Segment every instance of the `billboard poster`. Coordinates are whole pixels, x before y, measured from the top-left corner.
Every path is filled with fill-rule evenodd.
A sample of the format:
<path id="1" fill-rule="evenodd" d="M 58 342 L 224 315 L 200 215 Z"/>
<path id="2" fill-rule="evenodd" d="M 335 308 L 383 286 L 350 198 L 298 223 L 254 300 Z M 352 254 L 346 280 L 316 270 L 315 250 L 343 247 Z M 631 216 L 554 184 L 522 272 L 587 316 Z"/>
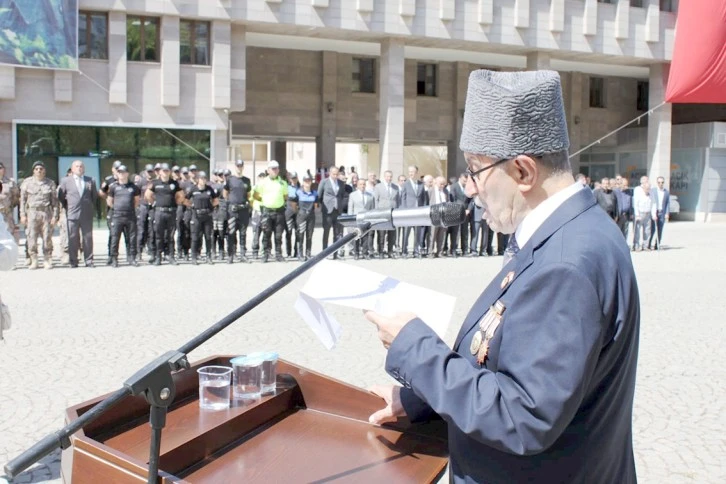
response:
<path id="1" fill-rule="evenodd" d="M 27 67 L 35 67 L 59 69 L 78 69 L 78 0 L 0 0 L 0 64 L 8 64 Z"/>

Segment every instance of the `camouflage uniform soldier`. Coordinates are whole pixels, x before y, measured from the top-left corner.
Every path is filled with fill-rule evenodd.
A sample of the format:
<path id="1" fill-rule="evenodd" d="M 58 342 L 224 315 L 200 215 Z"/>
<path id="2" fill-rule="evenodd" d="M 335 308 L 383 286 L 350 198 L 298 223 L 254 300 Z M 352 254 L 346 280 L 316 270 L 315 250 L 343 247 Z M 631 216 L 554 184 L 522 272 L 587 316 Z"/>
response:
<path id="1" fill-rule="evenodd" d="M 37 237 L 42 236 L 43 240 L 44 266 L 47 270 L 52 268 L 52 241 L 53 227 L 57 224 L 59 207 L 56 185 L 53 181 L 47 178 L 44 164 L 37 160 L 33 165 L 33 177 L 25 180 L 21 188 L 20 213 L 20 221 L 26 228 L 26 235 L 28 242 L 28 249 L 31 260 L 30 269 L 38 269 L 38 256 Z"/>
<path id="2" fill-rule="evenodd" d="M 0 181 L 2 181 L 3 189 L 0 193 L 0 213 L 7 224 L 8 230 L 14 237 L 17 244 L 19 241 L 19 229 L 14 220 L 13 213 L 14 208 L 19 205 L 20 193 L 18 185 L 13 179 L 6 176 L 6 171 L 4 164 L 0 163 Z"/>

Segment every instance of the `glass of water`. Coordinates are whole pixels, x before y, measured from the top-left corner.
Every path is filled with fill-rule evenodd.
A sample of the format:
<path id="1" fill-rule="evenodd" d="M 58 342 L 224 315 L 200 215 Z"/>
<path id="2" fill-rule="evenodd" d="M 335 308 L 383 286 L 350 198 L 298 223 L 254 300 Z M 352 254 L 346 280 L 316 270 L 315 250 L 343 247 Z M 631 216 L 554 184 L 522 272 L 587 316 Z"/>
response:
<path id="1" fill-rule="evenodd" d="M 261 368 L 261 373 L 260 377 L 261 383 L 261 395 L 274 394 L 276 390 L 276 376 L 277 372 L 276 370 L 278 358 L 278 353 L 269 351 L 271 352 L 263 352 L 253 353 L 248 356 L 251 357 L 260 359 L 262 363 Z"/>
<path id="2" fill-rule="evenodd" d="M 233 394 L 235 399 L 255 399 L 260 397 L 261 393 L 261 373 L 263 360 L 258 356 L 248 355 L 235 358 L 230 361 L 233 368 Z"/>
<path id="3" fill-rule="evenodd" d="M 229 408 L 230 404 L 230 384 L 232 372 L 231 368 L 223 366 L 207 366 L 198 369 L 199 381 L 199 404 L 201 409 L 206 410 L 220 410 Z"/>

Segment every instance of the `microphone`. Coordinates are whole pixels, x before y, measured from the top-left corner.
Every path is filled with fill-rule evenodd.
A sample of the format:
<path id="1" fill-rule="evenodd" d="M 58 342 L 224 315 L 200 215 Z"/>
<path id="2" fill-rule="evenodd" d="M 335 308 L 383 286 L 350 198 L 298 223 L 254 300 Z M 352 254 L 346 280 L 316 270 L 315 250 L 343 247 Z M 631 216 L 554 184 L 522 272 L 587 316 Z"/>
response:
<path id="1" fill-rule="evenodd" d="M 447 202 L 428 206 L 404 209 L 380 209 L 354 215 L 346 214 L 338 216 L 337 221 L 345 227 L 356 227 L 363 223 L 371 223 L 371 230 L 392 230 L 399 227 L 425 226 L 448 227 L 458 225 L 464 222 L 466 217 L 465 206 L 461 203 Z"/>

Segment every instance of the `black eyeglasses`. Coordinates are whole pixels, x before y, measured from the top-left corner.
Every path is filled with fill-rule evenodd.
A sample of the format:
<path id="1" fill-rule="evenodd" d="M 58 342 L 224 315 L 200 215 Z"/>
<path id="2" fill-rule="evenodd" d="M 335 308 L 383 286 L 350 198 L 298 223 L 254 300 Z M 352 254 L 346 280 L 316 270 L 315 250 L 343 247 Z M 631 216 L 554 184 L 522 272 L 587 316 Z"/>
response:
<path id="1" fill-rule="evenodd" d="M 501 159 L 481 169 L 472 172 L 470 168 L 467 168 L 466 172 L 465 172 L 467 176 L 468 177 L 472 178 L 483 172 L 492 168 L 509 160 L 509 158 L 504 158 L 506 159 Z"/>

